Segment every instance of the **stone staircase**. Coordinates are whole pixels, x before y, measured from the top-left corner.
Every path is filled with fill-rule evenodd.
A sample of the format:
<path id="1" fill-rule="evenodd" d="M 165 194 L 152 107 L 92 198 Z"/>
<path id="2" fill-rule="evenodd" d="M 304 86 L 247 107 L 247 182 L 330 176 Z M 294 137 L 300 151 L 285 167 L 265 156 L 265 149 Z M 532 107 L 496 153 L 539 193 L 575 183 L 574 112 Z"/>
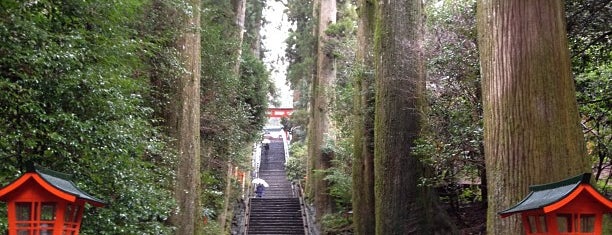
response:
<path id="1" fill-rule="evenodd" d="M 272 140 L 267 154 L 262 152 L 262 158 L 259 173 L 259 177 L 265 180 L 270 185 L 265 189 L 263 198 L 250 198 L 250 209 L 248 221 L 248 229 L 247 234 L 265 234 L 269 235 L 276 234 L 305 234 L 302 212 L 299 198 L 293 194 L 292 186 L 287 179 L 284 167 L 284 149 L 282 141 Z"/>
<path id="2" fill-rule="evenodd" d="M 305 234 L 304 229 L 299 198 L 251 198 L 251 205 L 248 234 Z"/>

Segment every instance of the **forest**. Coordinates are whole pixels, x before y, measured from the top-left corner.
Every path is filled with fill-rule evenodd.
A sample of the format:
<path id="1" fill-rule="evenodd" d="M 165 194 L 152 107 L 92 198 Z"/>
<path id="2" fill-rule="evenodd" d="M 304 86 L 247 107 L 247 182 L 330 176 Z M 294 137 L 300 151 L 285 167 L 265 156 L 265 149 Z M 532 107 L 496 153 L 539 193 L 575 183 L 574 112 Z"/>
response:
<path id="1" fill-rule="evenodd" d="M 271 2 L 282 2 L 291 28 L 285 41 L 286 81 L 293 92 L 293 116 L 282 120 L 283 129 L 292 134 L 287 174 L 292 181 L 304 187 L 308 204 L 315 210 L 316 228 L 322 234 L 522 234 L 519 216 L 501 218 L 497 213 L 522 200 L 531 185 L 553 182 L 586 172 L 593 173 L 592 184 L 610 199 L 612 174 L 612 49 L 611 44 L 612 0 L 407 0 L 403 1 L 337 0 L 1 0 L 0 11 L 0 188 L 22 175 L 28 162 L 71 175 L 78 187 L 107 203 L 103 208 L 86 207 L 80 234 L 230 234 L 245 193 L 243 176 L 250 174 L 253 146 L 261 141 L 268 108 L 280 105 L 278 91 L 265 64 L 261 28 L 270 23 L 263 12 Z M 0 202 L 0 232 L 8 229 L 6 204 Z M 604 234 L 612 234 L 612 221 L 606 221 Z"/>

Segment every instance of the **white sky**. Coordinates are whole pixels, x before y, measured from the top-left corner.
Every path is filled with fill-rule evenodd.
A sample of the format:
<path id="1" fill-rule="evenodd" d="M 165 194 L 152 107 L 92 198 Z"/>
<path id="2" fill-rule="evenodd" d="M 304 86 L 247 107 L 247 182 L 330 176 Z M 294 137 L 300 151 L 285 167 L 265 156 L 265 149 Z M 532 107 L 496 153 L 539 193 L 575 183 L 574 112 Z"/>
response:
<path id="1" fill-rule="evenodd" d="M 267 22 L 262 28 L 262 40 L 264 51 L 264 62 L 271 73 L 271 79 L 273 80 L 279 94 L 280 107 L 293 107 L 292 96 L 293 93 L 287 84 L 286 75 L 287 64 L 285 60 L 285 51 L 286 45 L 285 40 L 288 36 L 289 29 L 291 26 L 287 20 L 287 16 L 283 13 L 285 8 L 283 4 L 274 0 L 267 0 L 266 3 L 268 7 L 264 8 L 263 15 Z"/>

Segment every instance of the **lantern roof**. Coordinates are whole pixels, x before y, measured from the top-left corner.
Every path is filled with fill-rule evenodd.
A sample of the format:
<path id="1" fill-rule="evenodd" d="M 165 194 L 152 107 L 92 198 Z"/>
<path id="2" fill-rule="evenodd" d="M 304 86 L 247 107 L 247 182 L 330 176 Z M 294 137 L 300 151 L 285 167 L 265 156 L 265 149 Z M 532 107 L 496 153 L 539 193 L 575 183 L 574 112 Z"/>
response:
<path id="1" fill-rule="evenodd" d="M 36 172 L 48 182 L 57 188 L 67 193 L 73 194 L 79 198 L 87 201 L 94 202 L 101 204 L 105 204 L 105 202 L 101 200 L 94 197 L 78 188 L 76 186 L 73 182 L 69 180 L 70 175 L 46 169 L 36 169 Z"/>
<path id="2" fill-rule="evenodd" d="M 11 192 L 18 188 L 30 179 L 33 179 L 44 188 L 62 198 L 68 199 L 71 198 L 84 200 L 95 206 L 104 206 L 105 202 L 92 196 L 78 188 L 70 179 L 70 175 L 38 167 L 29 167 L 28 172 L 8 185 L 7 185 L 0 189 L 0 199 L 1 199 Z"/>
<path id="3" fill-rule="evenodd" d="M 503 217 L 509 216 L 515 213 L 538 209 L 542 209 L 546 212 L 559 208 L 564 205 L 574 198 L 578 193 L 584 189 L 595 199 L 610 209 L 612 208 L 612 202 L 591 187 L 590 182 L 591 173 L 585 173 L 580 175 L 557 182 L 539 185 L 533 185 L 529 187 L 530 193 L 521 201 L 509 208 L 498 213 Z M 556 205 L 561 203 L 562 205 Z"/>

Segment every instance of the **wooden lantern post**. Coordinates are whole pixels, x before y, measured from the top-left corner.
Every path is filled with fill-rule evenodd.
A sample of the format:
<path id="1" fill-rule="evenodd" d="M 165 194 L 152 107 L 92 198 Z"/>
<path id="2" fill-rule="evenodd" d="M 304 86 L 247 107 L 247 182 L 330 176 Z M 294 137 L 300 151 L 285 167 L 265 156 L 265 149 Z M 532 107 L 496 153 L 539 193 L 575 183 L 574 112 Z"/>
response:
<path id="1" fill-rule="evenodd" d="M 39 169 L 32 167 L 26 173 L 11 183 L 0 189 L 0 201 L 6 202 L 8 207 L 8 213 L 9 235 L 78 235 L 79 233 L 84 206 L 86 202 L 97 207 L 101 207 L 106 204 L 102 201 L 95 198 L 77 188 L 74 183 L 68 180 L 68 175 L 44 169 Z"/>
<path id="2" fill-rule="evenodd" d="M 595 189 L 591 186 L 589 182 L 591 175 L 590 172 L 558 182 L 541 185 L 529 186 L 530 193 L 521 201 L 512 207 L 498 213 L 503 218 L 520 212 L 524 229 L 527 235 L 598 235 L 602 234 L 602 224 L 603 214 L 612 212 L 612 201 L 602 195 Z"/>

